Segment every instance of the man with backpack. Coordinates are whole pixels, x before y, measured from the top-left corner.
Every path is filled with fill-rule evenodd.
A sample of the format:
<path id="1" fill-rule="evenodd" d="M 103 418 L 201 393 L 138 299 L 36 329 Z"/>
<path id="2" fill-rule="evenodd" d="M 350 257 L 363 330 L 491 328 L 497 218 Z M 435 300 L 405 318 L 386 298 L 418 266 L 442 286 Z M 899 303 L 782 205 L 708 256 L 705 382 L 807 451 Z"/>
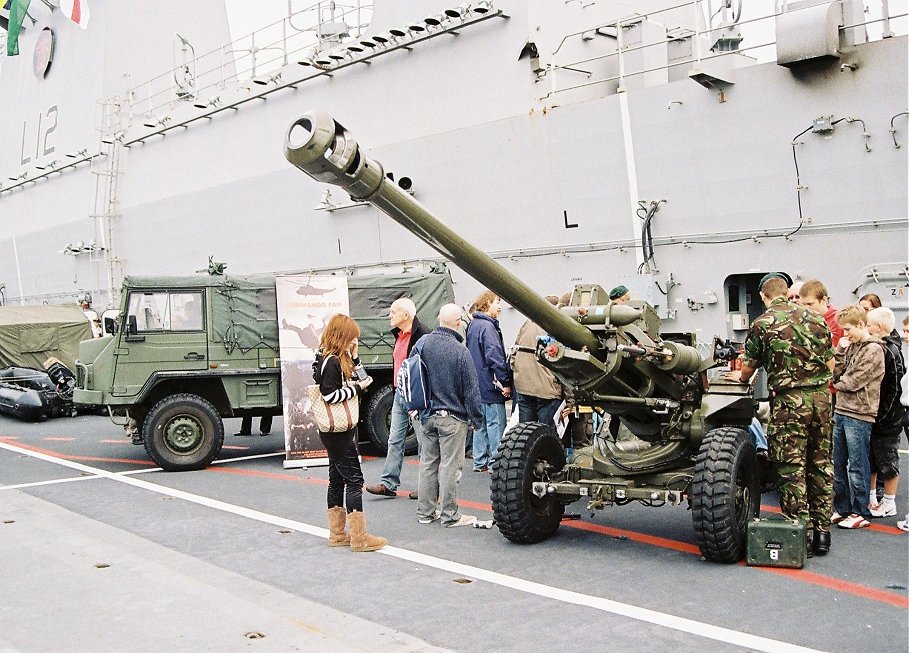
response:
<path id="1" fill-rule="evenodd" d="M 420 402 L 407 407 L 420 413 L 422 428 L 418 499 L 418 521 L 422 524 L 429 524 L 439 519 L 445 527 L 472 525 L 476 517 L 460 514 L 457 502 L 457 487 L 464 461 L 464 452 L 468 429 L 476 429 L 483 421 L 479 388 L 472 360 L 457 329 L 460 323 L 461 309 L 455 304 L 446 304 L 441 308 L 438 319 L 440 326 L 423 338 L 411 361 L 418 356 L 423 363 L 419 366 L 408 365 L 409 369 L 419 367 L 410 376 L 420 379 L 428 400 L 423 403 L 416 392 L 410 393 L 412 402 Z M 440 499 L 440 510 L 436 505 Z"/>
<path id="2" fill-rule="evenodd" d="M 374 485 L 366 485 L 364 488 L 368 493 L 381 496 L 396 497 L 404 458 L 404 444 L 410 421 L 407 411 L 404 407 L 399 374 L 403 361 L 409 357 L 414 346 L 428 332 L 416 317 L 416 307 L 411 299 L 405 297 L 394 300 L 389 309 L 389 321 L 395 340 L 393 355 L 393 378 L 395 382 L 395 390 L 391 416 L 386 460 L 380 482 Z M 415 422 L 414 427 L 419 442 L 420 436 L 420 424 Z M 409 498 L 416 499 L 418 494 L 411 492 Z"/>

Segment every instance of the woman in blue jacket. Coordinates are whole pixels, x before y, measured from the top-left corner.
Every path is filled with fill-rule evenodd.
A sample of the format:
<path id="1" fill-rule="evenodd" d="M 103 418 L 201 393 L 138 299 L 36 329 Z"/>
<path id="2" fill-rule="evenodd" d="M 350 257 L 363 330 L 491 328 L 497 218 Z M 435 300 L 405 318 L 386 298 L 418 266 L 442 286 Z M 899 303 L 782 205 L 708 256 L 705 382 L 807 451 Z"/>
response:
<path id="1" fill-rule="evenodd" d="M 494 456 L 506 426 L 505 401 L 511 397 L 512 387 L 511 369 L 507 363 L 502 333 L 499 326 L 500 298 L 492 291 L 485 291 L 473 302 L 476 310 L 467 329 L 466 343 L 477 372 L 484 419 L 483 424 L 473 432 L 473 459 L 475 472 L 486 472 L 492 465 Z"/>

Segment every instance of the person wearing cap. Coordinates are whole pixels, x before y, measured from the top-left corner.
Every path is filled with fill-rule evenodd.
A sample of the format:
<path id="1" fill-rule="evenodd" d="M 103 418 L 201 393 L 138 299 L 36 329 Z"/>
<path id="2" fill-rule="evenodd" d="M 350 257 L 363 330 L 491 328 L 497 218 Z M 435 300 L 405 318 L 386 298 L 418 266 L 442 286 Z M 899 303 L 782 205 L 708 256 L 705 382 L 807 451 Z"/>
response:
<path id="1" fill-rule="evenodd" d="M 776 470 L 780 507 L 784 516 L 806 523 L 808 556 L 829 552 L 833 488 L 831 397 L 829 387 L 835 361 L 830 332 L 822 316 L 804 306 L 788 301 L 787 293 L 790 282 L 783 273 L 768 273 L 759 282 L 760 297 L 768 309 L 753 322 L 745 341 L 745 351 L 741 369 L 726 374 L 728 380 L 747 384 L 759 366 L 766 370 L 771 394 L 771 417 L 767 435 L 769 454 Z"/>
<path id="2" fill-rule="evenodd" d="M 609 292 L 609 300 L 617 304 L 623 304 L 628 302 L 631 298 L 631 294 L 628 288 L 623 285 L 618 285 Z"/>

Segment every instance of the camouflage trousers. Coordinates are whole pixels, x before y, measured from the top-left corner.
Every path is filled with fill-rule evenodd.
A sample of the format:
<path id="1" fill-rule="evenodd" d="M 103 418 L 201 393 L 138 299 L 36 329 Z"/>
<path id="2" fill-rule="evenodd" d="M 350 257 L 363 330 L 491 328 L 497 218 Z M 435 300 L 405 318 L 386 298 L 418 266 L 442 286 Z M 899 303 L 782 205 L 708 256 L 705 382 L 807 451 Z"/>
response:
<path id="1" fill-rule="evenodd" d="M 809 528 L 813 527 L 816 531 L 828 531 L 832 512 L 833 484 L 832 440 L 832 416 L 831 393 L 825 385 L 811 388 L 799 388 L 779 393 L 771 400 L 771 416 L 768 432 L 768 444 L 769 454 L 777 473 L 778 491 L 781 510 L 785 516 L 802 520 Z"/>

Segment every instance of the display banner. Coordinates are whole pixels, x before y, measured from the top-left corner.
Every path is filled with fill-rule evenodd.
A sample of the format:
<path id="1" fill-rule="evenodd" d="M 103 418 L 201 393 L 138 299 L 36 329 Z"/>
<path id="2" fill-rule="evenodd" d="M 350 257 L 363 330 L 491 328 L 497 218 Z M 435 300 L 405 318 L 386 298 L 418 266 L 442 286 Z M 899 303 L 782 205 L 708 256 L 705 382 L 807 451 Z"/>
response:
<path id="1" fill-rule="evenodd" d="M 346 276 L 291 275 L 277 275 L 276 289 L 279 329 L 279 345 L 281 362 L 282 394 L 286 457 L 284 463 L 285 468 L 328 465 L 327 455 L 311 415 L 307 389 L 313 382 L 312 368 L 322 331 L 330 318 L 337 313 L 349 314 L 349 296 Z"/>

